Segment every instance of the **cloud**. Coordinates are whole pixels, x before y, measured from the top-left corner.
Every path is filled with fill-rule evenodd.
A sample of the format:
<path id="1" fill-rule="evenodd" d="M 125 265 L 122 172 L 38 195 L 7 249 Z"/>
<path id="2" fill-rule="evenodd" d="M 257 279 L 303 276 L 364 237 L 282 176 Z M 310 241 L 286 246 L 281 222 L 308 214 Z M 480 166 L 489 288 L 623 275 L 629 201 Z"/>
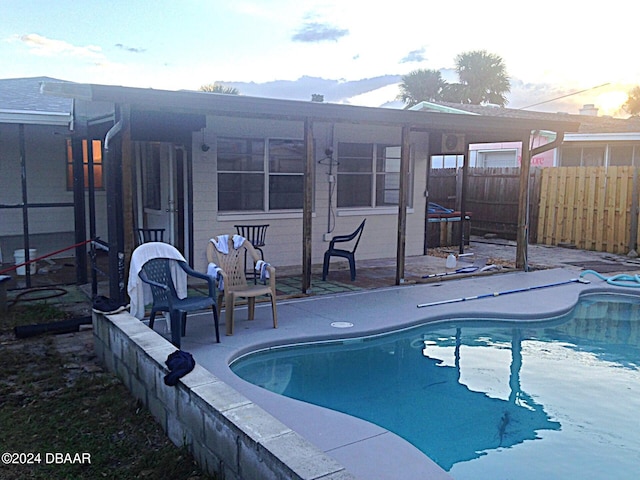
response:
<path id="1" fill-rule="evenodd" d="M 292 40 L 299 42 L 312 42 L 333 41 L 337 41 L 338 39 L 348 35 L 349 31 L 346 29 L 342 29 L 325 23 L 311 22 L 307 22 L 292 36 Z"/>
<path id="2" fill-rule="evenodd" d="M 134 47 L 130 47 L 120 43 L 116 43 L 115 46 L 120 49 L 124 50 L 131 53 L 142 53 L 146 51 L 146 49 Z"/>
<path id="3" fill-rule="evenodd" d="M 37 34 L 27 34 L 18 37 L 18 40 L 27 46 L 33 54 L 44 56 L 68 56 L 86 58 L 96 60 L 102 60 L 104 56 L 100 47 L 91 45 L 79 47 L 61 40 L 50 39 Z"/>
<path id="4" fill-rule="evenodd" d="M 400 60 L 400 63 L 422 62 L 426 60 L 425 53 L 425 48 L 421 48 L 419 49 L 410 51 L 407 55 Z"/>

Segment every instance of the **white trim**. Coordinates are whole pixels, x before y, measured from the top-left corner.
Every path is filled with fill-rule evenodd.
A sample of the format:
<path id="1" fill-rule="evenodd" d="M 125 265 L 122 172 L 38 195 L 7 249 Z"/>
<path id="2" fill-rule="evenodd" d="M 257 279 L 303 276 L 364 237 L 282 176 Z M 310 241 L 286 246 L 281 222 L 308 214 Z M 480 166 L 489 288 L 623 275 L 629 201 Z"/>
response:
<path id="1" fill-rule="evenodd" d="M 298 212 L 276 213 L 271 212 L 267 213 L 262 212 L 254 212 L 250 213 L 228 213 L 230 214 L 220 213 L 217 214 L 216 220 L 221 222 L 226 221 L 252 221 L 293 219 L 299 219 L 303 217 L 303 212 Z M 315 218 L 316 214 L 312 212 L 312 217 Z"/>
<path id="2" fill-rule="evenodd" d="M 342 217 L 354 216 L 373 215 L 398 215 L 398 207 L 392 207 L 388 208 L 386 207 L 384 208 L 373 208 L 351 209 L 341 209 L 337 211 L 337 216 Z M 406 212 L 410 214 L 414 213 L 414 208 L 407 207 Z"/>
<path id="3" fill-rule="evenodd" d="M 19 110 L 12 110 L 0 109 L 0 123 L 32 124 L 45 125 L 49 125 L 70 126 L 72 119 L 71 113 L 47 112 Z"/>
<path id="4" fill-rule="evenodd" d="M 582 134 L 565 134 L 564 138 L 564 142 L 593 142 L 597 141 L 601 142 L 614 141 L 640 141 L 640 133 L 636 132 L 625 132 L 623 133 L 604 133 Z"/>

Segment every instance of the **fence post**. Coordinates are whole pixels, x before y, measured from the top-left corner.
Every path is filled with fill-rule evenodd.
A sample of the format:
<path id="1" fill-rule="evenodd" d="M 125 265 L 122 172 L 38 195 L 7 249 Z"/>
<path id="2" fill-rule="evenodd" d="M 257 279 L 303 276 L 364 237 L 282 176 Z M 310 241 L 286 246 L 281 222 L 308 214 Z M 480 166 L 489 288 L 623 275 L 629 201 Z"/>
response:
<path id="1" fill-rule="evenodd" d="M 637 244 L 638 222 L 638 204 L 639 200 L 638 189 L 638 168 L 634 167 L 633 169 L 632 186 L 632 199 L 630 213 L 630 230 L 629 251 L 627 255 L 630 256 L 637 257 Z"/>

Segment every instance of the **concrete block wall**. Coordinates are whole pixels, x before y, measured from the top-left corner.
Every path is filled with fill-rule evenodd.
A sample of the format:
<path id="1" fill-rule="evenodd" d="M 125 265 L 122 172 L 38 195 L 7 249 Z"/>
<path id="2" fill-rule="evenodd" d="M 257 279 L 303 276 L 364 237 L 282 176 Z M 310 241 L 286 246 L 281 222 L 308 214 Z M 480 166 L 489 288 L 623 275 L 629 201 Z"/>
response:
<path id="1" fill-rule="evenodd" d="M 108 369 L 119 377 L 134 397 L 146 406 L 174 444 L 188 448 L 202 469 L 225 480 L 258 479 L 294 480 L 299 479 L 347 480 L 356 478 L 334 460 L 266 412 L 197 364 L 192 372 L 181 378 L 177 386 L 169 387 L 164 384 L 164 376 L 169 372 L 164 362 L 177 348 L 127 312 L 115 315 L 93 314 L 94 343 L 97 356 Z"/>

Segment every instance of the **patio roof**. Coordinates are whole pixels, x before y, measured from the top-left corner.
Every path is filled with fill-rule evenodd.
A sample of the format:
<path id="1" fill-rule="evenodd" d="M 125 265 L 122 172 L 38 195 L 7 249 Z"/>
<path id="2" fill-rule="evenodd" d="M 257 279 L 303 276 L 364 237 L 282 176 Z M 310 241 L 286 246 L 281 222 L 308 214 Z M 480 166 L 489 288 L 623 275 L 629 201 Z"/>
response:
<path id="1" fill-rule="evenodd" d="M 43 84 L 43 93 L 60 97 L 69 97 L 90 102 L 105 102 L 130 105 L 141 109 L 258 118 L 283 119 L 302 121 L 309 118 L 314 121 L 344 123 L 359 123 L 396 126 L 409 126 L 413 129 L 466 133 L 471 141 L 491 141 L 521 140 L 522 132 L 542 129 L 558 132 L 577 132 L 580 124 L 573 119 L 529 118 L 500 117 L 483 114 L 458 114 L 368 107 L 294 100 L 286 100 L 181 90 L 173 91 L 117 86 L 47 82 Z"/>

